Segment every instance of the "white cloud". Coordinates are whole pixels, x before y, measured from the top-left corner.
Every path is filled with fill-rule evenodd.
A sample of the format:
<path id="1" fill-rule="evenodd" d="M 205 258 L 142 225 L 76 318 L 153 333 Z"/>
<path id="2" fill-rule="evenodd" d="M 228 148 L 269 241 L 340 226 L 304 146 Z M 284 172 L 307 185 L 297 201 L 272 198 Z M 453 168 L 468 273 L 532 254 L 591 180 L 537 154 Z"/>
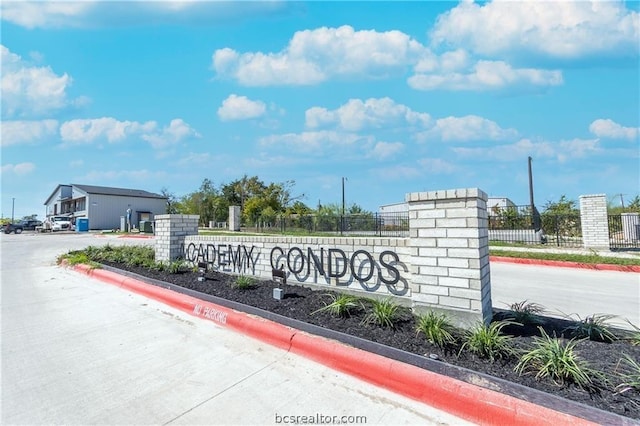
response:
<path id="1" fill-rule="evenodd" d="M 484 55 L 496 55 L 514 53 L 531 52 L 557 58 L 578 58 L 597 53 L 629 55 L 638 56 L 638 45 L 640 38 L 639 12 L 627 9 L 622 1 L 494 1 L 482 5 L 469 1 L 464 1 L 449 11 L 439 16 L 431 34 L 432 42 L 437 45 L 447 45 L 465 47 L 476 53 Z"/>
<path id="2" fill-rule="evenodd" d="M 418 164 L 425 169 L 428 173 L 433 174 L 451 174 L 459 170 L 454 164 L 442 159 L 436 158 L 423 158 L 418 160 Z"/>
<path id="3" fill-rule="evenodd" d="M 181 119 L 173 119 L 168 126 L 166 126 L 159 132 L 144 134 L 141 137 L 152 145 L 153 148 L 161 148 L 178 143 L 189 138 L 199 138 L 202 136 Z"/>
<path id="4" fill-rule="evenodd" d="M 554 158 L 562 163 L 569 159 L 586 157 L 589 154 L 598 154 L 600 150 L 597 139 L 582 139 L 564 140 L 554 143 L 546 141 L 535 142 L 529 139 L 522 139 L 515 143 L 482 148 L 467 148 L 457 147 L 452 149 L 455 153 L 464 157 L 505 162 L 522 161 L 528 156 L 532 156 L 536 158 Z"/>
<path id="5" fill-rule="evenodd" d="M 598 119 L 593 121 L 589 127 L 591 133 L 600 138 L 623 139 L 633 140 L 637 138 L 640 133 L 640 128 L 636 127 L 625 127 L 617 123 L 610 119 Z"/>
<path id="6" fill-rule="evenodd" d="M 503 129 L 495 122 L 482 117 L 471 115 L 461 117 L 454 117 L 452 116 L 436 120 L 435 124 L 431 129 L 417 134 L 416 139 L 422 142 L 432 140 L 455 141 L 474 141 L 491 140 L 496 141 L 514 139 L 518 136 L 518 132 L 514 129 Z"/>
<path id="7" fill-rule="evenodd" d="M 314 107 L 307 110 L 305 114 L 306 118 L 306 126 L 310 128 L 316 128 L 328 125 L 337 125 L 344 130 L 357 131 L 366 128 L 378 128 L 390 126 L 416 125 L 420 127 L 426 126 L 430 121 L 430 116 L 425 113 L 420 113 L 413 111 L 407 106 L 395 103 L 392 99 L 386 97 L 377 99 L 371 98 L 364 101 L 357 99 L 350 99 L 347 103 L 332 111 L 319 107 Z"/>
<path id="8" fill-rule="evenodd" d="M 28 174 L 34 171 L 36 167 L 33 163 L 29 162 L 23 162 L 25 163 L 11 164 L 7 164 L 2 166 L 1 170 L 3 174 L 13 174 L 21 176 Z"/>
<path id="9" fill-rule="evenodd" d="M 355 134 L 330 131 L 319 131 L 313 132 L 291 133 L 264 137 L 259 140 L 259 145 L 271 149 L 292 150 L 297 152 L 310 153 L 318 153 L 330 148 L 334 148 L 351 146 L 358 142 L 365 142 L 370 141 L 370 138 L 365 138 Z"/>
<path id="10" fill-rule="evenodd" d="M 169 24 L 204 24 L 209 25 L 234 21 L 241 21 L 256 15 L 267 15 L 286 11 L 290 7 L 287 2 L 277 1 L 250 2 L 186 1 L 136 1 L 121 3 L 110 1 L 82 0 L 84 1 L 8 1 L 0 3 L 2 19 L 27 28 L 59 28 L 72 27 L 79 28 L 132 25 Z"/>
<path id="11" fill-rule="evenodd" d="M 219 117 L 222 121 L 241 120 L 258 118 L 264 115 L 266 111 L 266 106 L 264 102 L 251 100 L 244 96 L 240 96 L 232 94 L 223 101 L 217 112 Z"/>
<path id="12" fill-rule="evenodd" d="M 83 104 L 87 102 L 87 98 L 80 98 L 76 101 L 67 99 L 67 90 L 73 81 L 68 74 L 58 75 L 49 67 L 39 66 L 31 66 L 18 55 L 13 53 L 4 46 L 0 44 L 0 60 L 2 64 L 1 93 L 2 97 L 2 115 L 8 117 L 20 116 L 20 117 L 41 115 L 62 109 L 75 103 Z"/>
<path id="13" fill-rule="evenodd" d="M 435 72 L 429 73 L 418 73 L 408 78 L 408 85 L 417 90 L 434 90 L 438 89 L 455 90 L 497 90 L 516 85 L 529 85 L 541 87 L 556 86 L 563 83 L 562 72 L 557 70 L 549 70 L 530 68 L 514 68 L 509 64 L 503 61 L 495 61 L 479 60 L 472 68 L 455 72 L 450 72 L 454 66 L 462 66 L 463 62 L 451 62 L 440 68 L 436 65 L 431 65 Z M 422 68 L 416 67 L 417 71 Z"/>
<path id="14" fill-rule="evenodd" d="M 38 121 L 4 121 L 0 124 L 1 134 L 0 143 L 2 147 L 6 147 L 12 145 L 37 142 L 48 137 L 56 135 L 58 128 L 58 122 L 55 120 L 42 120 Z"/>
<path id="15" fill-rule="evenodd" d="M 103 117 L 96 119 L 77 119 L 65 122 L 61 125 L 60 132 L 63 141 L 69 143 L 90 143 L 98 139 L 104 138 L 111 143 L 121 141 L 132 135 L 153 131 L 157 127 L 157 123 L 150 121 L 145 123 L 141 123 L 133 121 L 120 121 L 114 118 L 108 117 Z"/>
<path id="16" fill-rule="evenodd" d="M 368 156 L 369 157 L 377 159 L 382 160 L 392 157 L 396 154 L 400 152 L 404 149 L 404 144 L 400 142 L 377 142 Z"/>
<path id="17" fill-rule="evenodd" d="M 1 4 L 2 19 L 27 28 L 31 29 L 39 27 L 55 27 L 64 25 L 64 23 L 76 22 L 75 27 L 79 24 L 78 19 L 96 4 L 90 1 L 66 2 L 15 1 L 8 1 Z"/>
<path id="18" fill-rule="evenodd" d="M 247 86 L 290 85 L 304 85 L 317 84 L 335 76 L 379 76 L 414 63 L 425 49 L 421 44 L 400 31 L 379 32 L 371 30 L 355 31 L 353 27 L 344 25 L 338 28 L 321 28 L 296 32 L 285 49 L 276 53 L 251 52 L 241 54 L 229 48 L 219 49 L 213 53 L 212 66 L 218 76 L 236 78 L 240 84 Z"/>
<path id="19" fill-rule="evenodd" d="M 120 121 L 111 117 L 103 117 L 96 119 L 78 119 L 65 122 L 60 126 L 60 134 L 63 142 L 71 144 L 88 144 L 98 140 L 105 140 L 110 143 L 119 142 L 133 136 L 138 136 L 149 143 L 155 148 L 161 148 L 181 141 L 191 137 L 201 137 L 197 132 L 181 119 L 173 119 L 169 125 L 159 130 L 156 121 L 150 121 L 143 123 L 132 121 Z"/>

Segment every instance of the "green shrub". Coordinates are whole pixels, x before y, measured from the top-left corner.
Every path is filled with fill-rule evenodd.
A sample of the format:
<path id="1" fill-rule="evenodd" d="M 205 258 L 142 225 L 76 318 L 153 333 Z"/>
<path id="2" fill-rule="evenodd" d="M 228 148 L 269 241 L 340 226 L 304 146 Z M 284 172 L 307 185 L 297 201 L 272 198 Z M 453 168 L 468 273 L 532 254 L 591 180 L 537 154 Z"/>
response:
<path id="1" fill-rule="evenodd" d="M 82 251 L 70 251 L 69 253 L 58 256 L 57 263 L 60 264 L 64 260 L 66 260 L 67 264 L 71 266 L 79 264 L 84 264 L 89 266 L 90 268 L 95 269 L 99 268 L 101 265 L 93 261 Z"/>
<path id="2" fill-rule="evenodd" d="M 172 274 L 177 274 L 182 272 L 186 270 L 189 266 L 187 262 L 181 259 L 177 259 L 177 260 L 172 261 L 168 264 L 167 269 L 168 272 Z"/>
<path id="3" fill-rule="evenodd" d="M 347 317 L 351 315 L 351 313 L 361 308 L 362 306 L 357 297 L 345 294 L 336 295 L 332 294 L 327 294 L 332 300 L 332 302 L 317 310 L 311 314 L 328 311 L 331 315 L 339 317 Z"/>
<path id="4" fill-rule="evenodd" d="M 574 324 L 564 329 L 563 332 L 569 332 L 571 337 L 574 337 L 579 339 L 584 338 L 595 341 L 610 342 L 617 340 L 617 338 L 610 329 L 610 326 L 606 323 L 617 316 L 614 315 L 594 314 L 583 319 L 576 315 L 577 319 Z"/>
<path id="5" fill-rule="evenodd" d="M 392 299 L 389 298 L 384 300 L 371 300 L 372 305 L 371 312 L 365 316 L 362 322 L 364 324 L 375 324 L 384 327 L 389 327 L 393 328 L 398 314 L 399 305 L 395 303 Z"/>
<path id="6" fill-rule="evenodd" d="M 625 340 L 629 341 L 631 345 L 636 346 L 640 346 L 640 328 L 635 325 L 628 320 L 626 320 L 631 326 L 634 330 L 629 332 L 629 336 Z"/>
<path id="7" fill-rule="evenodd" d="M 243 290 L 255 288 L 256 284 L 255 280 L 251 277 L 243 275 L 238 275 L 232 284 L 232 287 L 238 289 Z"/>
<path id="8" fill-rule="evenodd" d="M 616 386 L 616 393 L 623 393 L 632 390 L 640 392 L 640 364 L 630 356 L 625 353 L 616 366 L 616 371 L 623 381 L 623 382 Z"/>
<path id="9" fill-rule="evenodd" d="M 508 319 L 521 324 L 539 324 L 543 322 L 538 316 L 543 314 L 546 310 L 542 305 L 524 300 L 525 301 L 513 303 L 508 306 L 510 310 L 507 314 Z"/>
<path id="10" fill-rule="evenodd" d="M 418 334 L 423 333 L 429 342 L 440 347 L 455 343 L 454 331 L 454 327 L 446 314 L 442 313 L 439 314 L 433 311 L 426 312 L 426 314 L 418 316 L 416 330 Z"/>
<path id="11" fill-rule="evenodd" d="M 593 384 L 593 379 L 597 377 L 602 378 L 601 373 L 589 368 L 585 361 L 580 358 L 574 351 L 575 347 L 579 341 L 574 338 L 564 344 L 560 339 L 550 337 L 540 326 L 541 337 L 534 337 L 534 348 L 522 355 L 514 370 L 521 375 L 528 371 L 536 372 L 536 379 L 549 378 L 558 386 L 562 386 L 568 383 L 573 383 L 584 388 L 591 388 Z"/>
<path id="12" fill-rule="evenodd" d="M 481 322 L 476 324 L 472 329 L 466 331 L 464 337 L 464 342 L 461 347 L 460 352 L 466 349 L 482 358 L 488 359 L 492 362 L 500 358 L 504 358 L 517 354 L 512 345 L 512 336 L 502 334 L 502 329 L 506 326 L 516 324 L 509 321 L 497 321 L 487 325 Z"/>

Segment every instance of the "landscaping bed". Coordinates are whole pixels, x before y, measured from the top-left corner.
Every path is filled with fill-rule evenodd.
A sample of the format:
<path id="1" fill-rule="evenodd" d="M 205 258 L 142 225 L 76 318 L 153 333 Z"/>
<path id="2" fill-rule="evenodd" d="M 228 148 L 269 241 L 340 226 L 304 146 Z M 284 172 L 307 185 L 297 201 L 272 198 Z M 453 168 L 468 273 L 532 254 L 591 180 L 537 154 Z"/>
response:
<path id="1" fill-rule="evenodd" d="M 640 346 L 635 345 L 638 334 L 607 328 L 605 318 L 593 317 L 591 323 L 566 320 L 543 316 L 537 305 L 524 303 L 512 307 L 515 311 L 495 311 L 493 325 L 502 327 L 500 336 L 513 336 L 507 343 L 510 350 L 485 353 L 473 352 L 467 336 L 463 330 L 449 329 L 455 340 L 439 345 L 429 342 L 425 334 L 417 331 L 419 320 L 408 308 L 397 307 L 392 317 L 392 325 L 384 326 L 377 324 L 371 315 L 375 302 L 364 298 L 354 301 L 348 315 L 335 315 L 325 308 L 339 298 L 339 294 L 329 290 L 318 290 L 296 285 L 285 285 L 266 280 L 259 281 L 242 278 L 247 288 L 238 288 L 238 276 L 211 271 L 206 272 L 204 281 L 198 281 L 199 273 L 183 264 L 144 267 L 134 265 L 131 259 L 119 261 L 107 260 L 94 254 L 89 257 L 109 266 L 206 294 L 257 308 L 328 329 L 334 330 L 370 341 L 493 376 L 606 411 L 635 419 L 640 419 L 640 367 L 632 365 L 640 361 Z M 532 351 L 544 336 L 539 327 L 561 348 L 574 344 L 573 355 L 579 357 L 590 381 L 580 386 L 570 379 L 535 378 L 538 369 L 532 369 L 533 364 L 524 367 L 520 373 L 516 371 L 521 356 Z M 588 338 L 569 340 L 573 330 L 584 331 L 591 330 L 593 341 Z M 600 340 L 608 340 L 606 335 L 597 335 L 598 330 L 608 330 L 617 337 L 609 343 Z M 283 288 L 284 298 L 280 300 L 273 299 L 273 288 Z M 570 354 L 563 352 L 563 357 L 570 358 Z M 511 320 L 503 325 L 499 320 Z M 527 307 L 536 308 L 527 313 Z M 513 324 L 517 320 L 524 325 Z"/>

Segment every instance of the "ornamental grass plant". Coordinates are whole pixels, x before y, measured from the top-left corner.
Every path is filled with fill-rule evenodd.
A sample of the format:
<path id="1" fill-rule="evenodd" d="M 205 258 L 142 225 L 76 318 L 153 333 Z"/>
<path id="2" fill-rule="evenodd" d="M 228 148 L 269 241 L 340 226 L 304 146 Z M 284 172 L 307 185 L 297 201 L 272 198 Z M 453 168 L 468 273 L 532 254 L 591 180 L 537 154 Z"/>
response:
<path id="1" fill-rule="evenodd" d="M 417 334 L 422 333 L 429 342 L 441 348 L 456 342 L 454 335 L 455 331 L 455 328 L 446 314 L 433 311 L 428 311 L 426 314 L 420 315 L 416 318 L 417 322 L 416 329 Z"/>
<path id="2" fill-rule="evenodd" d="M 516 351 L 512 344 L 512 336 L 503 334 L 502 329 L 507 326 L 517 324 L 510 321 L 496 321 L 487 325 L 481 322 L 470 329 L 465 331 L 464 338 L 464 342 L 461 347 L 459 354 L 465 349 L 469 351 L 473 354 L 493 362 L 497 359 L 507 358 L 516 355 Z"/>
<path id="3" fill-rule="evenodd" d="M 579 341 L 575 338 L 568 341 L 550 337 L 543 328 L 539 327 L 541 336 L 534 336 L 533 349 L 523 354 L 515 368 L 516 372 L 522 375 L 530 372 L 535 373 L 535 379 L 548 378 L 559 387 L 572 383 L 586 389 L 593 388 L 595 379 L 603 379 L 603 375 L 590 367 L 582 358 L 577 355 L 575 348 Z"/>
<path id="4" fill-rule="evenodd" d="M 325 306 L 313 312 L 311 315 L 322 312 L 327 312 L 336 317 L 350 317 L 352 313 L 353 313 L 363 308 L 359 298 L 346 294 L 341 294 L 337 295 L 329 293 L 326 296 L 332 299 L 331 303 L 325 304 Z"/>

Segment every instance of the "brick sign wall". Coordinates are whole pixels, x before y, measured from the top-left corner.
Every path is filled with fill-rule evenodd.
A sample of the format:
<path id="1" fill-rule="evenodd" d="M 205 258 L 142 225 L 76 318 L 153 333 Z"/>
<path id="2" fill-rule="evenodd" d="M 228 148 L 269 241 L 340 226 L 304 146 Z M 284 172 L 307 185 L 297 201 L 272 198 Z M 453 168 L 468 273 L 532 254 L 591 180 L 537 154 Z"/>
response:
<path id="1" fill-rule="evenodd" d="M 274 268 L 285 270 L 288 282 L 359 293 L 366 296 L 397 297 L 399 302 L 419 311 L 430 309 L 443 310 L 452 315 L 459 325 L 467 326 L 476 321 L 488 322 L 491 318 L 491 301 L 486 204 L 487 194 L 477 189 L 459 189 L 406 194 L 406 200 L 409 204 L 410 238 L 382 238 L 255 236 L 244 236 L 240 233 L 228 236 L 197 236 L 198 217 L 189 215 L 156 215 L 156 260 L 170 260 L 180 257 L 193 262 L 203 262 L 221 272 L 249 275 L 270 279 Z"/>

